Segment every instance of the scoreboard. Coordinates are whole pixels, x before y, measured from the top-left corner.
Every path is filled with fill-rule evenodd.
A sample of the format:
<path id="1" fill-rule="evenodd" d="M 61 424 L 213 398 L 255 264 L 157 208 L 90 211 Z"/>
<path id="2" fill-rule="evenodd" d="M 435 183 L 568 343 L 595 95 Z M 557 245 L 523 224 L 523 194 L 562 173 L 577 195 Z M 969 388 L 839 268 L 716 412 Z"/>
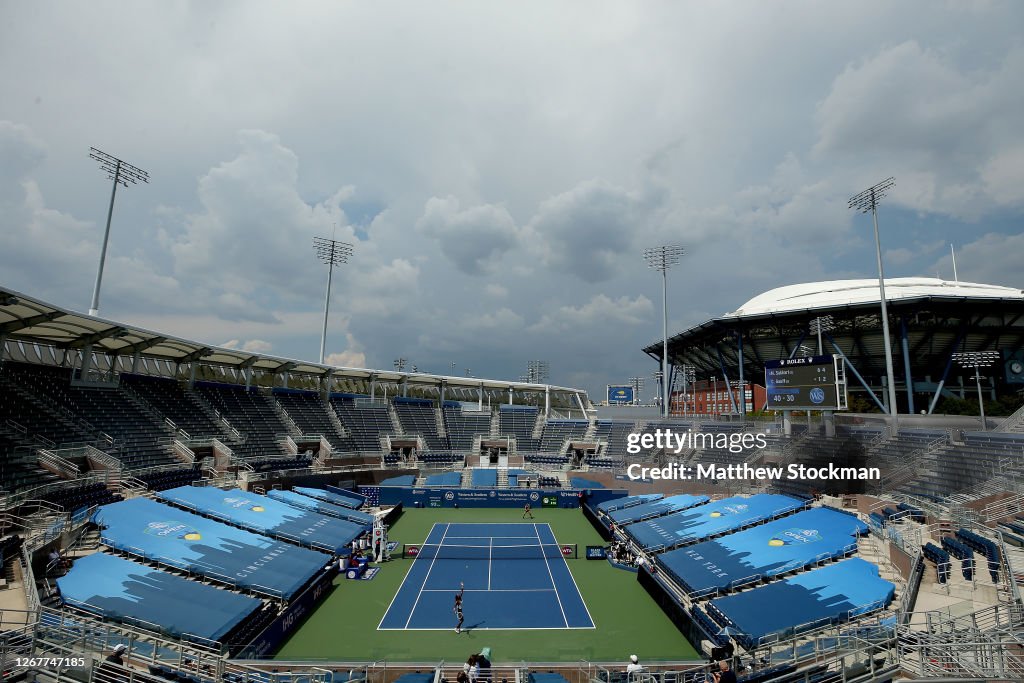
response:
<path id="1" fill-rule="evenodd" d="M 618 404 L 632 404 L 634 401 L 634 387 L 627 385 L 607 385 L 607 400 L 610 405 Z"/>
<path id="2" fill-rule="evenodd" d="M 847 407 L 845 373 L 840 356 L 825 355 L 765 361 L 766 408 L 772 410 L 843 410 Z"/>

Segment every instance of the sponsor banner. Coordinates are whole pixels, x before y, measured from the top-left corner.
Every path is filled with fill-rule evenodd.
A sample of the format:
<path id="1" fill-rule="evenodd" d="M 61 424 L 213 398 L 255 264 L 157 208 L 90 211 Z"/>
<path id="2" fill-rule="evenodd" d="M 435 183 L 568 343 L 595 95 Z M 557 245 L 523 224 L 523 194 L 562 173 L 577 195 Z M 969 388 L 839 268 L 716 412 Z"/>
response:
<path id="1" fill-rule="evenodd" d="M 498 508 L 502 507 L 521 508 L 528 504 L 535 508 L 547 507 L 556 508 L 579 508 L 581 503 L 580 491 L 572 490 L 502 489 L 454 489 L 436 488 L 382 487 L 380 491 L 380 505 L 395 505 L 400 503 L 406 506 L 432 507 L 436 508 L 463 507 Z"/>

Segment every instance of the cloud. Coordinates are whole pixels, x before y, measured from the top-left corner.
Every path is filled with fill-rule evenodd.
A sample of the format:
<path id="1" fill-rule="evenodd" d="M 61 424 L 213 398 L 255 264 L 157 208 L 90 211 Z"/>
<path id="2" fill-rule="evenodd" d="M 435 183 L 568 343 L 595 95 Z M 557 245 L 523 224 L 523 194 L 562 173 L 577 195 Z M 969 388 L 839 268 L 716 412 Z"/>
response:
<path id="1" fill-rule="evenodd" d="M 956 261 L 958 276 L 961 281 L 1000 285 L 1024 289 L 1024 274 L 1022 274 L 1020 256 L 1024 251 L 1024 233 L 1012 234 L 988 233 L 975 240 L 957 247 L 956 252 Z M 947 279 L 953 279 L 952 255 L 947 255 L 934 262 L 931 269 L 944 273 Z"/>
<path id="2" fill-rule="evenodd" d="M 577 332 L 592 331 L 596 328 L 605 329 L 614 329 L 620 326 L 636 326 L 649 323 L 653 314 L 653 306 L 651 301 L 643 295 L 632 298 L 625 296 L 613 299 L 603 294 L 597 294 L 582 306 L 562 306 L 555 311 L 544 315 L 539 321 L 531 327 L 532 331 L 558 332 L 571 331 Z"/>
<path id="3" fill-rule="evenodd" d="M 363 368 L 367 367 L 365 354 L 361 349 L 360 345 L 351 333 L 346 333 L 347 348 L 343 351 L 330 353 L 325 358 L 325 362 L 330 365 L 345 367 Z"/>
<path id="4" fill-rule="evenodd" d="M 443 253 L 460 270 L 469 275 L 481 275 L 492 271 L 496 268 L 501 256 L 514 247 L 518 238 L 518 231 L 514 221 L 504 207 L 489 205 L 479 205 L 461 211 L 459 200 L 451 196 L 444 198 L 432 197 L 427 201 L 422 215 L 416 223 L 417 230 L 438 240 Z"/>

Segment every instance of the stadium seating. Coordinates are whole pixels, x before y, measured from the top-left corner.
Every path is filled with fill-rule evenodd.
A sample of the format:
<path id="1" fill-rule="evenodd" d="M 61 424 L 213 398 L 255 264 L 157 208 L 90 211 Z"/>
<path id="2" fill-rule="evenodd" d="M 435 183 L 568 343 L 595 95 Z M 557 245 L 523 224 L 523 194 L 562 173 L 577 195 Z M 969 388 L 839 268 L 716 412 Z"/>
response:
<path id="1" fill-rule="evenodd" d="M 366 527 L 373 524 L 374 519 L 372 515 L 355 510 L 349 507 L 334 504 L 306 496 L 292 491 L 271 490 L 267 492 L 267 496 L 301 510 L 309 511 L 332 517 L 349 521 Z"/>
<path id="2" fill-rule="evenodd" d="M 332 420 L 329 411 L 329 407 L 318 392 L 283 389 L 274 389 L 273 396 L 304 435 L 320 435 L 326 438 L 334 451 L 343 452 L 355 450 L 352 439 L 340 432 Z"/>
<path id="3" fill-rule="evenodd" d="M 374 403 L 369 402 L 368 397 L 360 397 L 344 394 L 331 394 L 331 404 L 343 425 L 349 430 L 354 447 L 358 452 L 377 453 L 381 451 L 380 436 L 394 435 L 396 431 L 391 421 L 386 405 L 380 402 Z"/>
<path id="4" fill-rule="evenodd" d="M 168 469 L 162 469 L 158 471 L 141 472 L 134 475 L 135 478 L 145 484 L 148 489 L 158 491 L 188 485 L 197 480 L 202 478 L 202 474 L 197 466 Z"/>
<path id="5" fill-rule="evenodd" d="M 608 516 L 612 522 L 621 525 L 642 521 L 686 510 L 710 501 L 708 497 L 703 495 L 697 496 L 686 494 L 681 494 L 651 501 L 609 512 Z"/>
<path id="6" fill-rule="evenodd" d="M 288 434 L 288 430 L 274 409 L 272 397 L 255 388 L 247 390 L 244 386 L 202 382 L 196 382 L 196 389 L 235 429 L 244 434 L 244 442 L 230 446 L 238 458 L 265 458 L 285 455 L 285 451 L 280 442 L 281 437 Z"/>
<path id="7" fill-rule="evenodd" d="M 443 413 L 446 431 L 451 449 L 459 451 L 467 451 L 471 449 L 476 436 L 490 434 L 491 417 L 489 412 L 465 412 L 459 403 L 446 401 L 443 406 Z"/>
<path id="8" fill-rule="evenodd" d="M 394 407 L 405 435 L 417 435 L 422 436 L 428 449 L 435 450 L 443 450 L 448 448 L 447 440 L 440 436 L 437 427 L 437 421 L 434 402 L 426 399 L 396 397 L 393 401 Z"/>
<path id="9" fill-rule="evenodd" d="M 540 451 L 544 453 L 561 453 L 566 440 L 579 440 L 584 437 L 589 426 L 589 422 L 582 420 L 548 420 L 544 427 L 541 438 Z"/>
<path id="10" fill-rule="evenodd" d="M 174 380 L 138 375 L 125 374 L 121 376 L 122 385 L 133 391 L 159 414 L 175 423 L 178 429 L 184 430 L 191 438 L 220 438 L 226 440 L 224 431 L 213 415 L 208 412 L 193 393 Z"/>
<path id="11" fill-rule="evenodd" d="M 594 436 L 597 440 L 605 442 L 605 447 L 601 455 L 611 461 L 621 463 L 627 455 L 627 439 L 629 434 L 635 431 L 635 423 L 627 422 L 603 420 L 597 420 Z"/>
<path id="12" fill-rule="evenodd" d="M 517 451 L 535 451 L 539 448 L 540 439 L 533 437 L 533 432 L 536 425 L 539 409 L 534 406 L 526 406 L 502 404 L 499 408 L 499 433 L 503 436 L 509 436 L 515 439 Z"/>

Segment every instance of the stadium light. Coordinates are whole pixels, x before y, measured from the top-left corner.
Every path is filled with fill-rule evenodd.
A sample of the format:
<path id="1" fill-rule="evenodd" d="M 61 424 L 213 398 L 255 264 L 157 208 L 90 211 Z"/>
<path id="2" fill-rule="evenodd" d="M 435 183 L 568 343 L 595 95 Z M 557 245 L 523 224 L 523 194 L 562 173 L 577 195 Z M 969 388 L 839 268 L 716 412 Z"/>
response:
<path id="1" fill-rule="evenodd" d="M 327 329 L 332 278 L 334 266 L 346 263 L 351 255 L 353 250 L 352 244 L 316 236 L 313 240 L 314 249 L 319 259 L 329 266 L 329 271 L 325 299 L 324 317 L 319 362 L 324 365 Z"/>
<path id="2" fill-rule="evenodd" d="M 695 366 L 683 364 L 682 368 L 683 388 L 683 415 L 686 416 L 686 400 L 690 385 L 695 385 L 696 379 L 696 370 Z"/>
<path id="3" fill-rule="evenodd" d="M 849 201 L 848 208 L 864 213 L 871 212 L 873 221 L 879 279 L 882 325 L 888 387 L 889 410 L 892 421 L 892 432 L 895 436 L 898 432 L 898 413 L 896 399 L 892 353 L 890 338 L 884 280 L 884 273 L 877 217 L 877 204 L 888 192 L 894 185 L 894 178 L 890 177 L 885 180 L 851 197 Z"/>
<path id="4" fill-rule="evenodd" d="M 404 357 L 399 357 L 393 361 L 394 368 L 399 372 L 403 372 L 407 361 Z"/>
<path id="5" fill-rule="evenodd" d="M 542 360 L 532 360 L 527 362 L 527 383 L 540 384 L 548 379 L 550 367 L 548 361 Z"/>
<path id="6" fill-rule="evenodd" d="M 952 355 L 953 360 L 966 369 L 974 369 L 977 390 L 979 402 L 980 416 L 983 431 L 987 431 L 982 392 L 980 382 L 980 369 L 991 367 L 1001 355 L 997 352 L 993 351 L 974 351 L 970 352 L 959 352 Z"/>
<path id="7" fill-rule="evenodd" d="M 663 379 L 663 375 L 661 370 L 657 370 L 652 373 L 652 377 L 655 381 L 657 383 L 659 395 L 659 403 L 661 400 L 661 396 L 663 395 L 661 383 Z"/>
<path id="8" fill-rule="evenodd" d="M 113 183 L 105 229 L 101 250 L 99 265 L 93 291 L 89 315 L 94 316 L 98 315 L 99 309 L 99 298 L 111 226 L 112 214 L 116 193 L 116 188 L 120 184 L 126 187 L 139 182 L 149 183 L 149 173 L 120 159 L 90 146 L 89 157 L 99 162 L 101 170 L 106 172 Z"/>
<path id="9" fill-rule="evenodd" d="M 668 359 L 667 342 L 668 338 L 667 321 L 667 271 L 673 266 L 678 264 L 685 251 L 683 247 L 678 245 L 663 245 L 643 250 L 643 256 L 649 267 L 661 272 L 663 276 L 663 350 L 661 371 L 664 378 L 668 376 Z M 662 415 L 668 418 L 668 382 L 662 382 Z"/>
<path id="10" fill-rule="evenodd" d="M 640 401 L 640 396 L 645 383 L 645 378 L 636 376 L 629 378 L 630 385 L 634 388 L 634 404 L 638 404 Z"/>
<path id="11" fill-rule="evenodd" d="M 810 331 L 817 334 L 818 348 L 818 355 L 823 355 L 822 333 L 832 330 L 835 326 L 831 314 L 814 318 L 810 322 Z"/>

